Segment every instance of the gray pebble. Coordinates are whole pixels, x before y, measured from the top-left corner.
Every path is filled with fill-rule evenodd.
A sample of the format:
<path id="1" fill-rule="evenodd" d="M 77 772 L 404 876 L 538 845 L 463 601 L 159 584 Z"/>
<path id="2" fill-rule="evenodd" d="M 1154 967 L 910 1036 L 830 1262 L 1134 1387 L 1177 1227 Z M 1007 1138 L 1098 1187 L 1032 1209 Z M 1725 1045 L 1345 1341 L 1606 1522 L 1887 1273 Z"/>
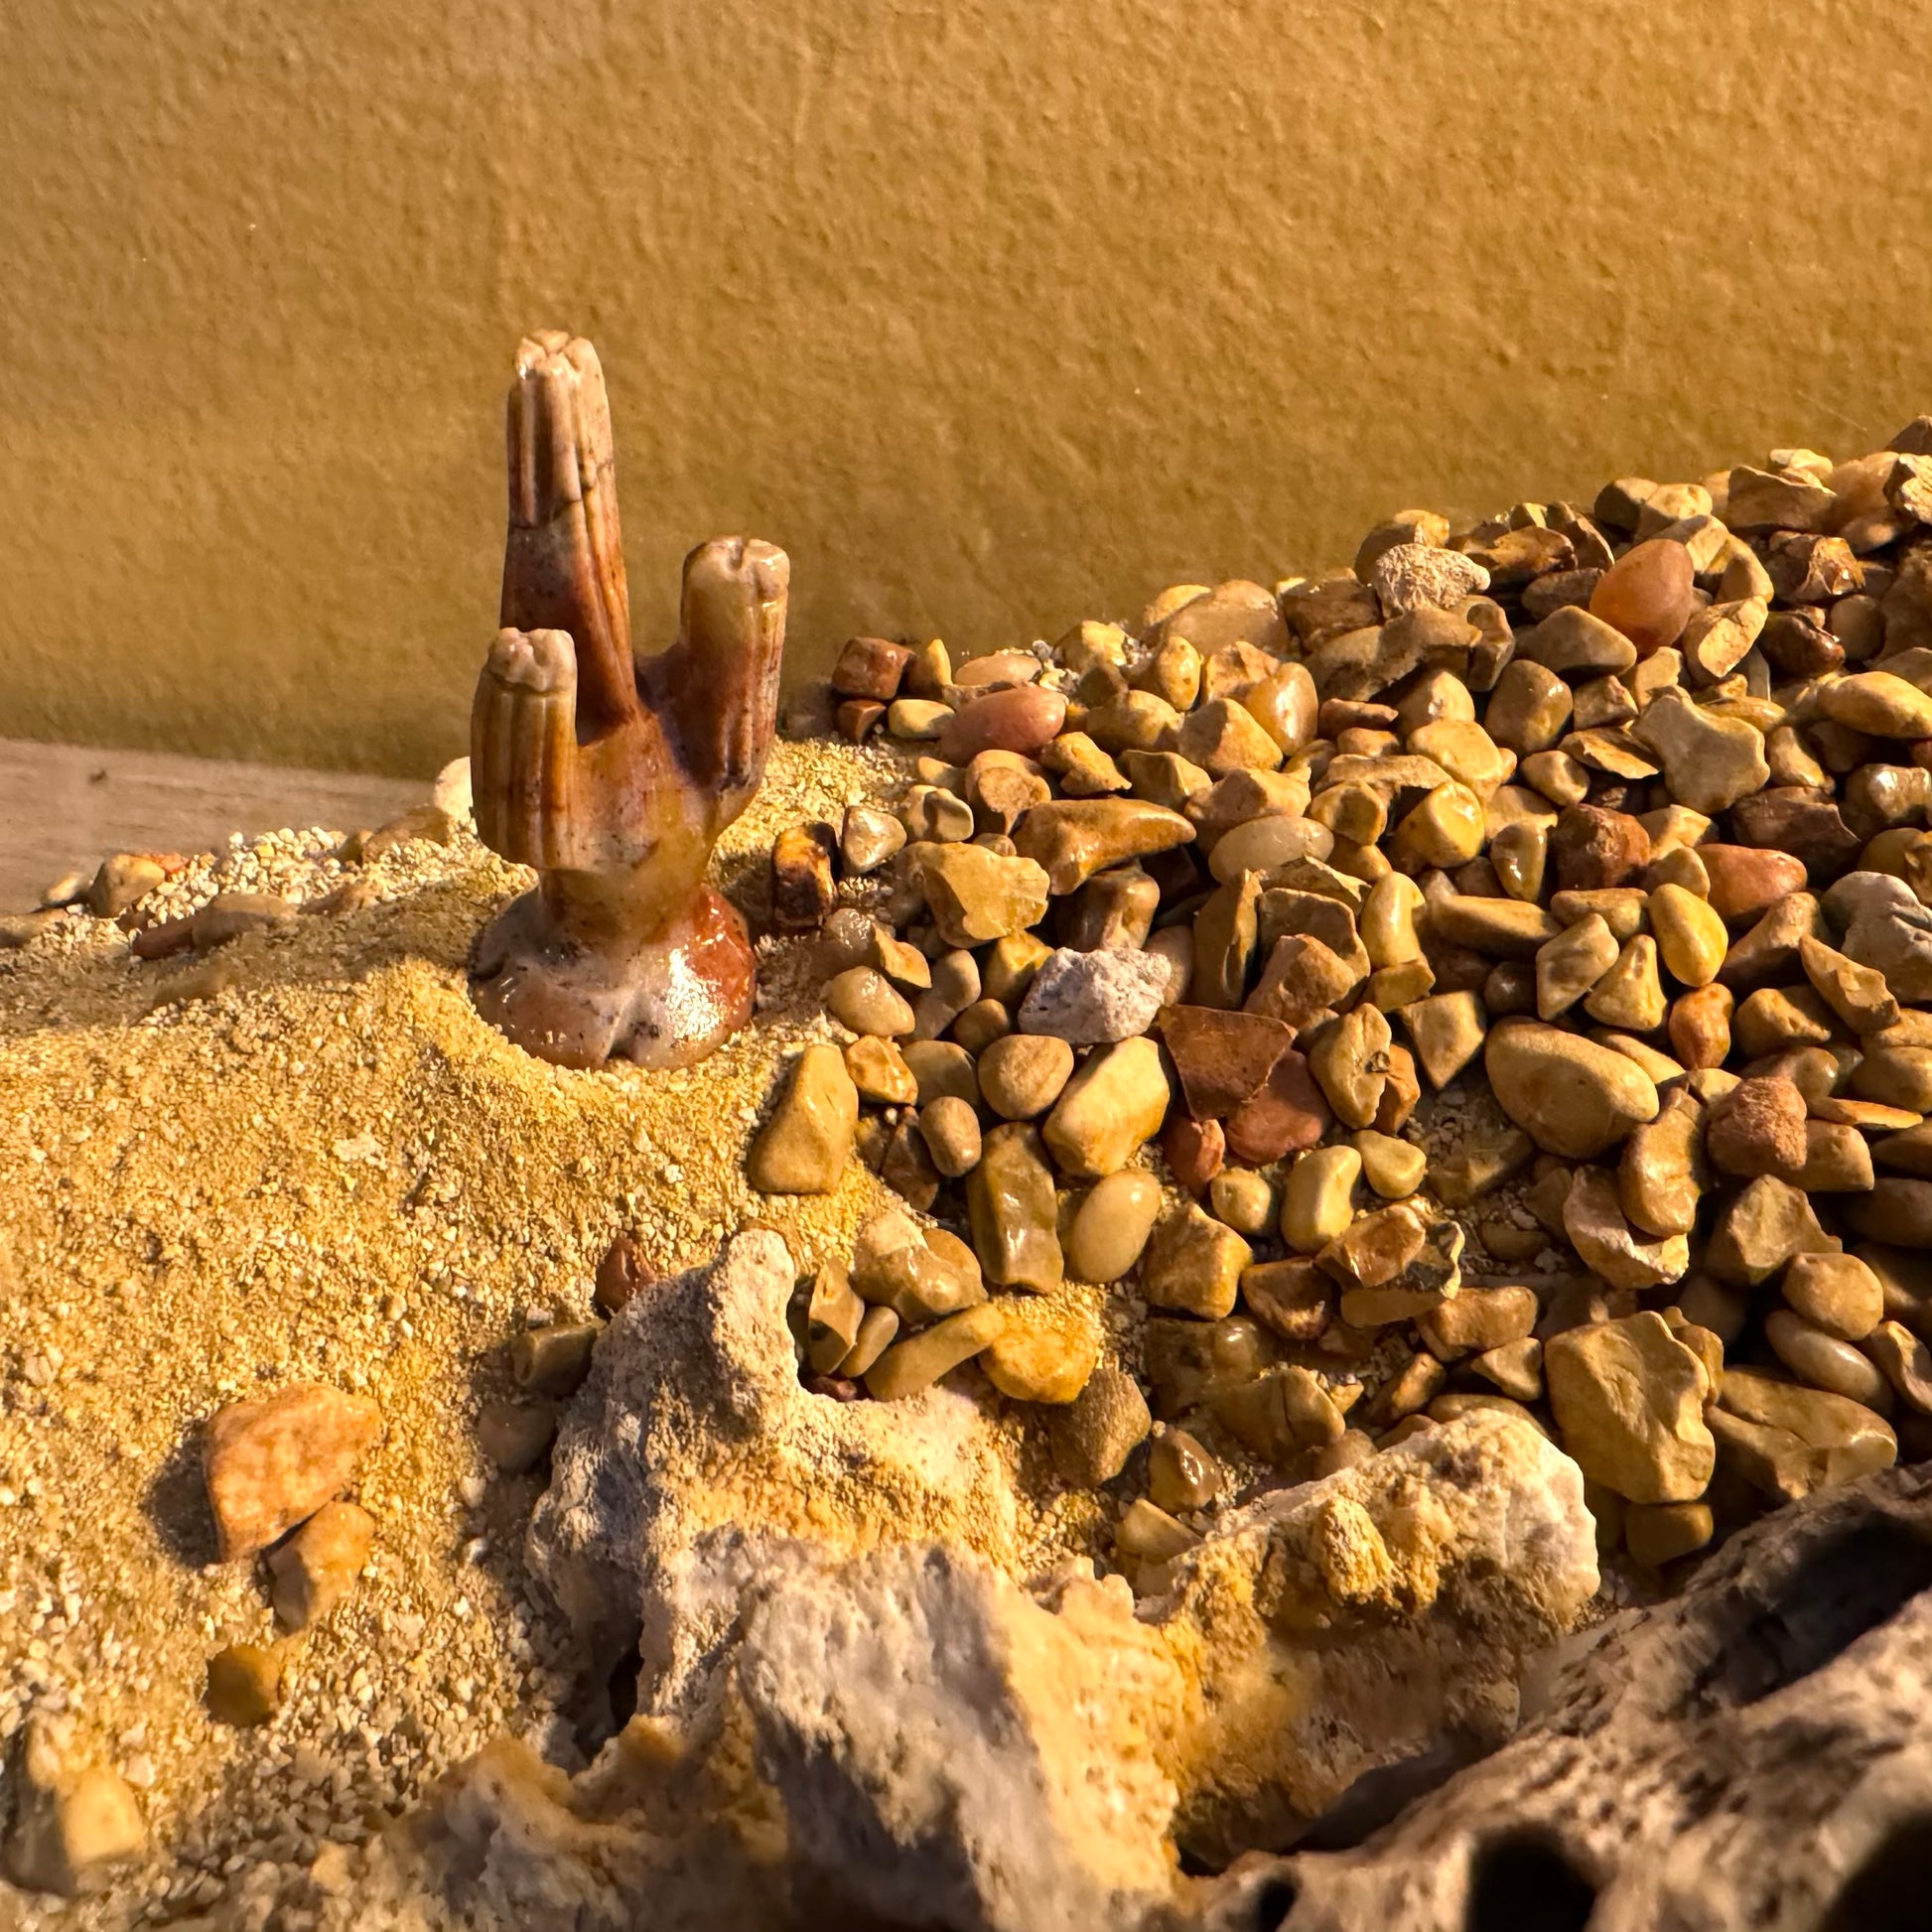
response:
<path id="1" fill-rule="evenodd" d="M 1169 986 L 1168 962 L 1140 950 L 1114 949 L 1087 953 L 1063 948 L 1051 954 L 1036 973 L 1018 1017 L 1021 1032 L 1057 1036 L 1075 1045 L 1116 1041 L 1143 1035 L 1161 1008 Z"/>

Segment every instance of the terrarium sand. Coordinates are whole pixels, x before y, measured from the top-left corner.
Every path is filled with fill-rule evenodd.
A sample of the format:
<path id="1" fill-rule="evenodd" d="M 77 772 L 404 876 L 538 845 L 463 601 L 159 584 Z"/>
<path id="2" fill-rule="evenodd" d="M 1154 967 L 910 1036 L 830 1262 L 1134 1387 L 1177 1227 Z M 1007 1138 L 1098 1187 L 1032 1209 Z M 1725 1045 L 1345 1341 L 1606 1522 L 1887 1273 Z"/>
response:
<path id="1" fill-rule="evenodd" d="M 506 1344 L 525 1325 L 590 1318 L 596 1266 L 620 1231 L 663 1274 L 708 1262 L 729 1234 L 755 1221 L 781 1232 L 801 1274 L 850 1249 L 857 1229 L 896 1196 L 858 1160 L 832 1195 L 759 1195 L 745 1180 L 745 1153 L 801 1041 L 840 1035 L 821 1013 L 823 958 L 811 937 L 761 941 L 759 1016 L 747 1031 L 693 1070 L 561 1069 L 527 1055 L 479 1018 L 464 973 L 478 925 L 529 877 L 482 848 L 466 823 L 448 846 L 412 839 L 365 868 L 340 863 L 341 829 L 279 830 L 189 861 L 144 909 L 172 917 L 222 892 L 270 892 L 309 905 L 360 877 L 371 902 L 242 938 L 208 961 L 138 962 L 117 925 L 77 910 L 0 964 L 0 1350 L 6 1373 L 0 1433 L 0 1732 L 11 1740 L 30 1709 L 70 1725 L 73 1745 L 117 1763 L 141 1797 L 152 1857 L 101 1896 L 65 1905 L 20 1894 L 21 1923 L 100 1928 L 204 1912 L 259 1923 L 316 1893 L 330 1844 L 363 1845 L 486 1743 L 510 1735 L 567 1769 L 579 1766 L 587 1662 L 524 1569 L 524 1532 L 545 1476 L 494 1470 L 477 1445 L 480 1406 L 510 1391 Z M 217 1723 L 203 1703 L 210 1655 L 277 1635 L 257 1566 L 218 1563 L 201 1469 L 200 1434 L 216 1408 L 296 1379 L 326 1382 L 378 1400 L 385 1432 L 351 1492 L 378 1524 L 372 1559 L 345 1604 L 293 1643 L 281 1710 L 259 1729 Z M 721 844 L 716 876 L 757 907 L 776 831 L 894 791 L 908 773 L 903 752 L 819 741 L 779 745 L 757 802 Z M 1053 1481 L 1037 1421 L 1015 1409 L 1003 1427 L 1021 1534 L 992 1522 L 962 1539 L 1020 1580 L 1074 1554 L 1105 1558 L 1113 1505 Z M 1105 1322 L 1114 1358 L 1134 1364 L 1142 1304 L 1072 1282 L 1053 1299 L 1073 1320 Z M 1448 1148 L 1470 1096 L 1455 1094 L 1430 1138 Z"/>
<path id="2" fill-rule="evenodd" d="M 63 1924 L 115 1926 L 146 1901 L 165 1916 L 223 1897 L 252 1866 L 306 1867 L 326 1840 L 360 1840 L 493 1735 L 521 1734 L 571 1764 L 577 1658 L 524 1587 L 521 1538 L 541 1479 L 489 1470 L 474 1435 L 480 1402 L 508 1388 L 505 1343 L 526 1321 L 588 1316 L 596 1263 L 621 1229 L 665 1272 L 708 1260 L 725 1235 L 756 1216 L 781 1231 L 802 1269 L 841 1249 L 887 1195 L 859 1162 L 833 1196 L 756 1197 L 744 1181 L 743 1156 L 788 1046 L 824 1033 L 808 941 L 765 942 L 758 1022 L 690 1072 L 564 1071 L 526 1055 L 479 1018 L 465 990 L 465 957 L 482 918 L 525 882 L 463 831 L 449 848 L 415 840 L 368 868 L 377 902 L 234 942 L 232 985 L 208 999 L 167 997 L 201 967 L 132 961 L 124 933 L 81 912 L 0 966 L 0 1730 L 11 1738 L 28 1708 L 69 1715 L 140 1791 L 156 1857 L 109 1896 L 49 1913 Z M 256 1731 L 216 1724 L 202 1706 L 207 1658 L 227 1641 L 268 1639 L 273 1621 L 254 1566 L 215 1563 L 197 1433 L 220 1404 L 304 1377 L 369 1393 L 381 1403 L 386 1433 L 355 1487 L 379 1528 L 362 1586 L 295 1651 L 282 1713 Z M 762 894 L 762 857 L 779 825 L 829 815 L 897 773 L 897 757 L 823 744 L 780 748 L 757 803 L 726 838 L 719 874 Z M 337 831 L 273 834 L 191 863 L 159 900 L 184 910 L 221 887 L 316 899 L 342 883 Z M 1035 1525 L 1044 1556 L 1082 1540 L 1078 1521 Z"/>

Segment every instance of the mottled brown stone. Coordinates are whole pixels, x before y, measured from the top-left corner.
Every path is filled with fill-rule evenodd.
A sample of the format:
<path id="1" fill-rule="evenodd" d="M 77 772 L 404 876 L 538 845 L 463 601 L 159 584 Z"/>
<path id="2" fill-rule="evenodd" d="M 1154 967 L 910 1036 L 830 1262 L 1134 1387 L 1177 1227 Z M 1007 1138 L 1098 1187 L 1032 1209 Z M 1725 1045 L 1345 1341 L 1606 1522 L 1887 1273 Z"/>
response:
<path id="1" fill-rule="evenodd" d="M 904 646 L 881 637 L 855 636 L 844 645 L 834 667 L 831 680 L 833 691 L 844 698 L 870 700 L 887 705 L 896 697 L 912 652 Z"/>
<path id="2" fill-rule="evenodd" d="M 1651 858 L 1651 841 L 1642 824 L 1632 815 L 1586 803 L 1564 809 L 1550 838 L 1550 850 L 1560 891 L 1591 891 L 1633 884 Z"/>

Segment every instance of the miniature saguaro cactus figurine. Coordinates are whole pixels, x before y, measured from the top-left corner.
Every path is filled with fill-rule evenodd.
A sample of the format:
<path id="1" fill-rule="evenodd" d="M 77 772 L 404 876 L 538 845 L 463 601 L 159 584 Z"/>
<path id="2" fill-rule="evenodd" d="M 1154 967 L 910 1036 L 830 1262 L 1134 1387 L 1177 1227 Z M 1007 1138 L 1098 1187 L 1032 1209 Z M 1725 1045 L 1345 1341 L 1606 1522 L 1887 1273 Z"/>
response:
<path id="1" fill-rule="evenodd" d="M 773 732 L 789 574 L 788 558 L 769 543 L 736 537 L 712 540 L 684 560 L 680 636 L 667 650 L 641 661 L 632 656 L 608 399 L 598 358 L 589 342 L 548 331 L 520 344 L 508 404 L 509 514 L 499 630 L 479 682 L 472 715 L 472 778 L 479 836 L 501 856 L 537 869 L 537 890 L 513 901 L 480 936 L 472 957 L 472 993 L 481 1012 L 532 1054 L 581 1067 L 621 1054 L 653 1068 L 690 1064 L 711 1052 L 751 1017 L 756 959 L 742 918 L 704 879 L 713 844 L 756 793 Z"/>

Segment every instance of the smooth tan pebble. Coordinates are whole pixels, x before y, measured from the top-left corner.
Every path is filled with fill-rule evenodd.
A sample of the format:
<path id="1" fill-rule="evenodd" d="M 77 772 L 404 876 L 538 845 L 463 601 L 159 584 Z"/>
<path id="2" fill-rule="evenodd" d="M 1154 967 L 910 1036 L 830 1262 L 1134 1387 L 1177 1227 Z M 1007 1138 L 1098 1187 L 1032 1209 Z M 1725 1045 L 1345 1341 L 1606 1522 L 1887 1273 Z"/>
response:
<path id="1" fill-rule="evenodd" d="M 1166 1428 L 1157 1435 L 1150 1450 L 1148 1472 L 1150 1499 L 1170 1516 L 1203 1507 L 1219 1493 L 1225 1476 L 1220 1463 L 1191 1434 L 1180 1428 Z"/>
<path id="2" fill-rule="evenodd" d="M 1068 1273 L 1077 1280 L 1099 1283 L 1115 1281 L 1130 1273 L 1145 1249 L 1162 1202 L 1161 1186 L 1152 1174 L 1139 1171 L 1123 1171 L 1106 1176 L 1093 1187 L 1076 1212 L 1065 1247 Z"/>
<path id="3" fill-rule="evenodd" d="M 891 1036 L 912 1033 L 914 1021 L 913 1010 L 883 974 L 871 967 L 856 966 L 836 976 L 825 989 L 825 1006 L 830 1015 L 858 1035 Z"/>
<path id="4" fill-rule="evenodd" d="M 1886 1315 L 1883 1287 L 1868 1265 L 1852 1254 L 1807 1254 L 1794 1257 L 1787 1267 L 1781 1285 L 1784 1299 L 1798 1315 L 1827 1334 L 1849 1343 L 1864 1339 Z"/>
<path id="5" fill-rule="evenodd" d="M 1275 1212 L 1274 1190 L 1263 1174 L 1248 1169 L 1228 1169 L 1214 1175 L 1209 1184 L 1210 1207 L 1215 1217 L 1241 1234 L 1254 1235 L 1264 1232 Z"/>
<path id="6" fill-rule="evenodd" d="M 981 1054 L 978 1070 L 981 1090 L 988 1105 L 1005 1119 L 1033 1119 L 1044 1114 L 1059 1097 L 1074 1069 L 1073 1047 L 1054 1035 L 1010 1034 L 992 1041 Z"/>
<path id="7" fill-rule="evenodd" d="M 1386 1199 L 1406 1198 L 1420 1186 L 1427 1170 L 1427 1156 L 1422 1148 L 1370 1129 L 1358 1132 L 1352 1138 L 1352 1146 L 1361 1159 L 1363 1173 L 1377 1194 Z"/>
<path id="8" fill-rule="evenodd" d="M 1764 1316 L 1765 1337 L 1780 1360 L 1804 1383 L 1863 1405 L 1883 1416 L 1892 1408 L 1892 1386 L 1874 1364 L 1850 1343 L 1835 1338 L 1788 1310 L 1775 1310 Z"/>
<path id="9" fill-rule="evenodd" d="M 1331 1146 L 1309 1151 L 1299 1157 L 1285 1183 L 1281 1216 L 1281 1235 L 1292 1251 L 1313 1254 L 1348 1227 L 1352 1214 L 1352 1191 L 1364 1168 L 1361 1155 L 1352 1147 Z"/>

